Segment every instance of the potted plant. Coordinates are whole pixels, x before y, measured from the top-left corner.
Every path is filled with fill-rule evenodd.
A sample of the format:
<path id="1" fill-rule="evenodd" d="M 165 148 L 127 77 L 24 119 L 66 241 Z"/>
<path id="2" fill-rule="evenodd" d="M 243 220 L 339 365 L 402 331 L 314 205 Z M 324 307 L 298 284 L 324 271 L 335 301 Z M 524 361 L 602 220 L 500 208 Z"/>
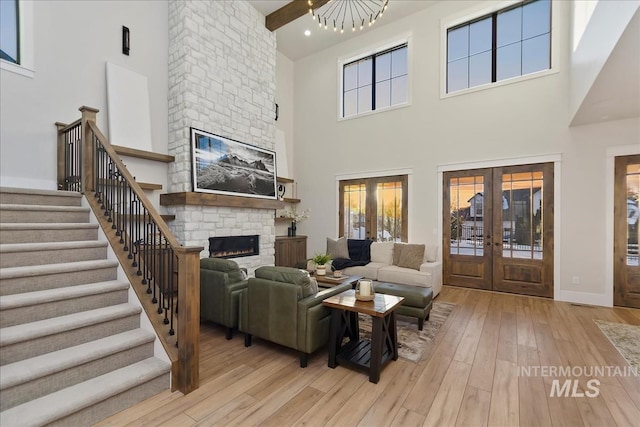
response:
<path id="1" fill-rule="evenodd" d="M 325 254 L 316 254 L 312 259 L 312 260 L 316 265 L 316 275 L 320 275 L 321 276 L 326 275 L 326 264 L 330 262 L 331 261 L 331 257 L 329 255 Z"/>

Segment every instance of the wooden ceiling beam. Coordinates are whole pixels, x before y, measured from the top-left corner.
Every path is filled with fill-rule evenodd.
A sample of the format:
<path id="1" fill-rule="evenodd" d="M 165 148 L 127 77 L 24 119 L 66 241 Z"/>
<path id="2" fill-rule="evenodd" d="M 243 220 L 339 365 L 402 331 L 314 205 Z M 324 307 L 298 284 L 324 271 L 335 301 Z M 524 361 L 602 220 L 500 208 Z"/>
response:
<path id="1" fill-rule="evenodd" d="M 268 30 L 273 31 L 283 26 L 308 13 L 309 7 L 308 0 L 294 0 L 277 10 L 266 16 L 265 25 Z M 313 0 L 313 8 L 316 9 L 326 4 L 329 0 Z"/>

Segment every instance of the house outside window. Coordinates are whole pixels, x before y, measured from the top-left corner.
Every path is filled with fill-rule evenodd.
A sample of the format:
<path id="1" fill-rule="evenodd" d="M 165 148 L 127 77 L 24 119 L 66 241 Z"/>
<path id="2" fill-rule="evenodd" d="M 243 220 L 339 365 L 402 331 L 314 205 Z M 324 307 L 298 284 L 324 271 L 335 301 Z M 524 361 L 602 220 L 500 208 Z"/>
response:
<path id="1" fill-rule="evenodd" d="M 342 67 L 341 117 L 345 118 L 404 104 L 408 103 L 408 45 L 406 42 L 391 48 L 345 63 Z"/>
<path id="2" fill-rule="evenodd" d="M 20 40 L 19 36 L 20 32 L 19 23 L 19 13 L 18 0 L 2 0 L 0 3 L 0 59 L 16 64 L 20 64 L 20 50 L 19 46 Z"/>
<path id="3" fill-rule="evenodd" d="M 550 69 L 551 65 L 551 0 L 534 0 L 524 2 L 463 23 L 447 29 L 447 71 L 446 92 L 449 93 Z"/>

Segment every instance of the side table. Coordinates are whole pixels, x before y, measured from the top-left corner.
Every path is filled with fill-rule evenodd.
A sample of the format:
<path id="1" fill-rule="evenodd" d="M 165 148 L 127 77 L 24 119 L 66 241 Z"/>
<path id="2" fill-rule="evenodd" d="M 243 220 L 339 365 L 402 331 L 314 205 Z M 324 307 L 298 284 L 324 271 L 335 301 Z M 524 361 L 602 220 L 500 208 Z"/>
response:
<path id="1" fill-rule="evenodd" d="M 322 304 L 332 309 L 329 345 L 329 359 L 328 366 L 334 368 L 339 364 L 363 370 L 369 374 L 369 382 L 378 383 L 382 367 L 392 360 L 397 360 L 398 356 L 397 336 L 395 316 L 395 309 L 400 306 L 404 298 L 391 295 L 376 294 L 373 301 L 356 301 L 354 290 L 348 290 L 324 300 Z M 358 324 L 358 313 L 372 316 L 372 331 L 371 340 L 360 339 Z M 348 338 L 348 342 L 343 345 L 344 336 Z"/>

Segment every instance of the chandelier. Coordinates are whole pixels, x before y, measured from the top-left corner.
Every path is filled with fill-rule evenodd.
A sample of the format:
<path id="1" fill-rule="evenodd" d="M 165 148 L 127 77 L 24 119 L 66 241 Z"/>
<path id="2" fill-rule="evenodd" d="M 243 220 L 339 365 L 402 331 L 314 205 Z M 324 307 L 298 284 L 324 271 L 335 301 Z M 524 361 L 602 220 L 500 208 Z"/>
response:
<path id="1" fill-rule="evenodd" d="M 320 27 L 324 27 L 324 29 L 333 28 L 333 31 L 343 33 L 345 29 L 351 27 L 351 31 L 355 31 L 358 26 L 361 31 L 366 26 L 371 26 L 381 17 L 388 6 L 389 0 L 330 0 L 314 12 L 313 7 L 314 0 L 308 0 L 309 12 L 314 20 Z"/>

